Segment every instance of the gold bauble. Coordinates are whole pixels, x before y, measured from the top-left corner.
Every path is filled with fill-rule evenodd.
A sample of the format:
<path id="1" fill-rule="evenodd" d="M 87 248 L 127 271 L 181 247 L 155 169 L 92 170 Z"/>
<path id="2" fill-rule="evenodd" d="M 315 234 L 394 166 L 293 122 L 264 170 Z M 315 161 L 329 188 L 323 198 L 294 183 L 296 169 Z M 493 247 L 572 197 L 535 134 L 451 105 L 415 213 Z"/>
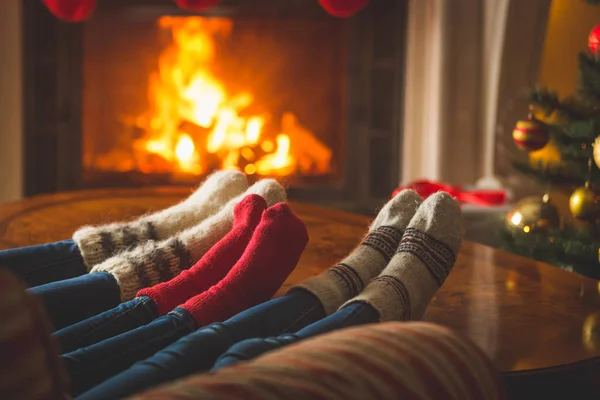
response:
<path id="1" fill-rule="evenodd" d="M 593 158 L 595 163 L 598 168 L 600 168 L 600 136 L 598 136 L 595 140 L 593 144 Z"/>
<path id="2" fill-rule="evenodd" d="M 560 215 L 555 205 L 550 202 L 548 195 L 542 197 L 536 196 L 531 196 L 520 200 L 511 211 L 507 213 L 505 221 L 508 228 L 514 231 L 521 231 L 525 233 L 537 233 L 546 232 L 551 229 L 558 229 L 561 224 Z"/>
<path id="3" fill-rule="evenodd" d="M 600 209 L 600 197 L 590 189 L 587 187 L 583 186 L 576 189 L 572 194 L 569 200 L 569 207 L 572 214 L 575 218 L 586 219 L 596 218 Z"/>

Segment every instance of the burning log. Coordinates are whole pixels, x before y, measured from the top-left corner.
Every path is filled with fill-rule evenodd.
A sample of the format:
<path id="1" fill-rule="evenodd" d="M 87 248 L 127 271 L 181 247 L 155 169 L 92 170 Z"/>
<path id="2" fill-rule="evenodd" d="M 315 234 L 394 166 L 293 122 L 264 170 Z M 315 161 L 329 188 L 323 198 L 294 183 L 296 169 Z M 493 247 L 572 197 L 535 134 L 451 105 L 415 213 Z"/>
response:
<path id="1" fill-rule="evenodd" d="M 281 130 L 289 136 L 292 152 L 297 160 L 299 168 L 301 173 L 306 175 L 317 174 L 325 174 L 329 172 L 332 152 L 328 147 L 315 137 L 313 133 L 301 125 L 294 114 L 290 113 L 283 113 L 281 120 Z"/>

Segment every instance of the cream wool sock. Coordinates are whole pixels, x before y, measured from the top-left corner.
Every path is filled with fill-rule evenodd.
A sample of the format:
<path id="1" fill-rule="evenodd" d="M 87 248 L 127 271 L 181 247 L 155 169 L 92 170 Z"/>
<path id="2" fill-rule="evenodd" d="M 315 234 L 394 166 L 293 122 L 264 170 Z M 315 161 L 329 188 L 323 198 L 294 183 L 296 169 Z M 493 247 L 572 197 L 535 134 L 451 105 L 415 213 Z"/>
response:
<path id="1" fill-rule="evenodd" d="M 215 173 L 208 177 L 202 185 L 183 202 L 161 211 L 147 215 L 130 222 L 115 223 L 99 226 L 89 226 L 81 228 L 74 233 L 73 238 L 80 250 L 86 265 L 90 268 L 123 251 L 149 240 L 161 241 L 166 239 L 199 223 L 215 213 L 228 201 L 244 192 L 248 187 L 247 179 L 243 173 L 233 170 L 223 170 Z"/>
<path id="2" fill-rule="evenodd" d="M 394 254 L 406 227 L 422 201 L 421 197 L 412 190 L 404 190 L 388 202 L 379 213 L 371 225 L 367 235 L 359 246 L 338 264 L 317 276 L 310 278 L 290 290 L 303 289 L 309 291 L 318 297 L 328 316 L 346 301 L 359 294 L 366 284 L 380 273 L 390 260 Z"/>
<path id="3" fill-rule="evenodd" d="M 231 200 L 216 213 L 199 224 L 163 241 L 148 241 L 130 251 L 124 252 L 113 257 L 92 268 L 90 272 L 109 272 L 116 278 L 121 290 L 121 297 L 123 301 L 133 299 L 139 290 L 169 280 L 178 275 L 182 270 L 190 268 L 194 264 L 216 243 L 231 230 L 233 223 L 233 207 L 248 194 L 257 194 L 263 197 L 269 206 L 286 200 L 286 194 L 284 188 L 274 180 L 266 179 L 258 182 L 251 187 L 243 194 Z"/>
<path id="4" fill-rule="evenodd" d="M 454 264 L 457 253 L 460 248 L 464 231 L 461 211 L 457 202 L 445 192 L 438 192 L 427 198 L 419 208 L 406 229 L 395 255 L 381 274 L 370 282 L 361 294 L 350 300 L 347 304 L 359 301 L 367 302 L 379 312 L 381 321 L 402 320 L 416 320 L 422 318 L 428 303 L 444 281 Z"/>

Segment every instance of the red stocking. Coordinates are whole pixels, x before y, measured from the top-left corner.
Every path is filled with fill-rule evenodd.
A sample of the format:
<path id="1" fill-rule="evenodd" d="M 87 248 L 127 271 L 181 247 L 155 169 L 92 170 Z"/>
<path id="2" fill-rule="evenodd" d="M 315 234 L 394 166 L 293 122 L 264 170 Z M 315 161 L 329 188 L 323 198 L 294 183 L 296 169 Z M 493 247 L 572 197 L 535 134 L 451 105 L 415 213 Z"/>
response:
<path id="1" fill-rule="evenodd" d="M 346 18 L 351 16 L 362 9 L 368 4 L 369 0 L 318 0 L 320 5 L 331 15 L 337 17 Z"/>
<path id="2" fill-rule="evenodd" d="M 96 4 L 96 0 L 42 0 L 43 2 L 48 8 L 52 14 L 61 19 L 71 22 L 79 22 L 89 17 L 95 8 Z"/>
<path id="3" fill-rule="evenodd" d="M 221 0 L 174 0 L 175 2 L 180 8 L 192 11 L 202 11 L 218 4 Z"/>

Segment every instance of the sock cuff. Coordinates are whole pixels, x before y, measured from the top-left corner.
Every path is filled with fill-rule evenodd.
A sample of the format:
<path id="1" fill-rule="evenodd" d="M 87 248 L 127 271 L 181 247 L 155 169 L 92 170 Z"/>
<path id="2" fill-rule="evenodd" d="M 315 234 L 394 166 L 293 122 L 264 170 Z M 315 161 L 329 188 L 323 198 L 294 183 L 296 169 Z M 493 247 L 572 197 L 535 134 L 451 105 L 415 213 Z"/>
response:
<path id="1" fill-rule="evenodd" d="M 180 240 L 176 238 L 161 242 L 148 242 L 138 247 L 133 251 L 119 256 L 113 257 L 92 268 L 91 272 L 103 271 L 111 273 L 116 279 L 121 290 L 122 301 L 127 301 L 133 299 L 139 290 L 150 287 L 158 283 L 167 281 L 178 275 L 184 270 L 190 267 L 190 256 L 188 251 Z"/>
<path id="2" fill-rule="evenodd" d="M 85 265 L 90 269 L 95 266 L 125 250 L 130 249 L 145 241 L 157 239 L 157 227 L 151 222 L 144 222 L 133 228 L 131 224 L 123 224 L 119 223 L 102 226 L 88 226 L 78 229 L 73 235 L 73 239 L 77 245 L 84 260 Z"/>
<path id="3" fill-rule="evenodd" d="M 301 283 L 290 288 L 288 292 L 294 290 L 303 290 L 311 293 L 318 298 L 325 311 L 326 315 L 329 315 L 336 311 L 341 304 L 348 298 L 347 294 L 342 291 L 331 279 L 336 280 L 340 278 L 330 269 L 324 272 L 325 276 L 321 275 L 309 278 Z"/>
<path id="4" fill-rule="evenodd" d="M 189 299 L 184 303 L 178 306 L 185 309 L 193 318 L 200 327 L 208 325 L 212 323 L 221 321 L 224 314 L 225 304 L 220 298 L 220 296 L 215 289 L 210 289 Z"/>

